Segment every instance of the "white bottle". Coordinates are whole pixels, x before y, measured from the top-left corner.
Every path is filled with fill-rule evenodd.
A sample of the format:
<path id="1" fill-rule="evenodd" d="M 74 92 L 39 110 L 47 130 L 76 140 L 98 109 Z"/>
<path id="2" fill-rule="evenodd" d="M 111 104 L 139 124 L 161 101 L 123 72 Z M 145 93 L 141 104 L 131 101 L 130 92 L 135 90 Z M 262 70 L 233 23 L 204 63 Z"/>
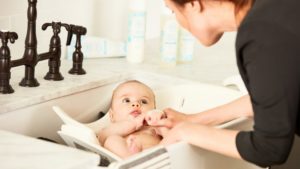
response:
<path id="1" fill-rule="evenodd" d="M 144 0 L 130 0 L 129 3 L 129 21 L 128 28 L 127 51 L 127 57 L 128 62 L 133 63 L 141 63 L 144 59 L 145 38 L 146 22 L 146 1 Z"/>
<path id="2" fill-rule="evenodd" d="M 177 49 L 178 37 L 178 33 L 179 27 L 175 17 L 170 9 L 164 6 L 162 10 L 161 21 L 161 36 L 160 53 L 161 61 L 163 65 L 168 66 L 175 66 L 177 61 Z"/>
<path id="3" fill-rule="evenodd" d="M 85 58 L 92 58 L 111 57 L 116 57 L 125 56 L 126 54 L 126 47 L 125 42 L 121 41 L 117 41 L 106 38 L 99 37 L 93 36 L 83 36 L 81 39 L 82 47 L 81 51 L 85 54 Z M 71 45 L 67 46 L 67 55 L 66 55 L 68 60 L 72 60 L 73 56 L 74 48 L 76 42 L 75 38 L 71 41 Z"/>
<path id="4" fill-rule="evenodd" d="M 185 29 L 181 27 L 179 31 L 178 46 L 178 55 L 177 60 L 178 58 L 178 63 L 187 63 L 192 61 L 193 59 L 194 51 L 195 39 L 193 35 Z"/>

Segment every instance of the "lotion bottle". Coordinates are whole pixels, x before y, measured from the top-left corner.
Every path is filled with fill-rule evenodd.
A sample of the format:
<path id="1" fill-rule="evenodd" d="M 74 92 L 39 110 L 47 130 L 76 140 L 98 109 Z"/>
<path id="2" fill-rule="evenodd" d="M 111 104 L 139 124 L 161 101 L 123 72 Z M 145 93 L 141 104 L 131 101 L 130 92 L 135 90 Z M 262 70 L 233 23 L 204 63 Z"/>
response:
<path id="1" fill-rule="evenodd" d="M 162 8 L 161 21 L 161 37 L 160 52 L 161 62 L 163 66 L 175 66 L 177 61 L 177 49 L 178 37 L 178 33 L 179 27 L 174 15 L 170 9 L 165 6 Z"/>
<path id="2" fill-rule="evenodd" d="M 195 43 L 195 39 L 192 34 L 185 29 L 181 27 L 180 28 L 179 32 L 178 45 L 178 58 L 177 56 L 178 63 L 187 63 L 192 61 L 193 60 L 194 50 Z"/>
<path id="3" fill-rule="evenodd" d="M 133 63 L 139 63 L 143 62 L 144 58 L 145 39 L 146 21 L 146 1 L 144 0 L 129 0 L 129 18 L 128 29 L 127 50 L 127 55 L 126 57 L 128 62 Z"/>

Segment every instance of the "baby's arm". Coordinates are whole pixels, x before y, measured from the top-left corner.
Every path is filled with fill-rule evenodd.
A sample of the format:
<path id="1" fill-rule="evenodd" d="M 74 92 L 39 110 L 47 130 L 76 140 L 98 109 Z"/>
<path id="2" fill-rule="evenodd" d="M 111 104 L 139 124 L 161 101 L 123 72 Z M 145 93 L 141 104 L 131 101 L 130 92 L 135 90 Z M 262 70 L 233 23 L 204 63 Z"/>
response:
<path id="1" fill-rule="evenodd" d="M 98 139 L 102 146 L 104 144 L 106 139 L 110 136 L 113 135 L 117 135 L 123 137 L 128 135 L 141 128 L 143 124 L 144 118 L 144 116 L 141 116 L 141 115 L 132 120 L 124 121 L 123 121 L 112 123 L 108 126 L 100 130 L 100 131 L 98 134 Z"/>
<path id="2" fill-rule="evenodd" d="M 102 144 L 100 145 L 104 145 L 105 142 L 108 137 L 113 135 L 117 135 L 121 137 L 123 137 L 135 131 L 136 129 L 136 124 L 132 121 L 120 121 L 122 122 L 113 123 L 106 127 L 100 130 L 99 134 L 98 135 L 99 142 Z"/>

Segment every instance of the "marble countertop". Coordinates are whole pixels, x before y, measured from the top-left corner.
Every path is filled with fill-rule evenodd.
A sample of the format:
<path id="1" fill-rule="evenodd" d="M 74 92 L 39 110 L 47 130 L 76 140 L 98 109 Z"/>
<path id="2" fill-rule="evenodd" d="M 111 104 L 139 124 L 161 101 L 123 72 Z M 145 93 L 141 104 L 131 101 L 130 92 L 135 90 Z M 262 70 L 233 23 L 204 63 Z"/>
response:
<path id="1" fill-rule="evenodd" d="M 11 70 L 11 78 L 10 83 L 15 92 L 12 94 L 0 94 L 0 114 L 12 111 L 53 99 L 66 95 L 77 92 L 100 86 L 114 80 L 142 71 L 168 75 L 196 81 L 207 82 L 205 83 L 221 84 L 222 80 L 237 73 L 237 71 L 229 67 L 225 64 L 217 64 L 213 65 L 208 63 L 207 65 L 203 64 L 198 65 L 196 61 L 186 64 L 180 64 L 176 66 L 170 67 L 165 66 L 156 61 L 149 59 L 139 64 L 132 64 L 127 62 L 125 58 L 101 58 L 97 59 L 85 59 L 82 67 L 86 70 L 87 74 L 83 75 L 72 75 L 66 72 L 72 67 L 72 62 L 67 60 L 62 60 L 61 73 L 64 77 L 64 80 L 60 81 L 48 81 L 43 78 L 46 74 L 48 70 L 48 66 L 46 61 L 40 62 L 36 67 L 36 78 L 41 85 L 37 87 L 22 87 L 18 85 L 24 75 L 24 66 L 13 68 Z"/>
<path id="2" fill-rule="evenodd" d="M 67 169 L 94 169 L 99 164 L 100 158 L 97 154 L 87 152 L 76 149 L 53 143 L 9 132 L 0 130 L 0 168 L 3 169 Z"/>

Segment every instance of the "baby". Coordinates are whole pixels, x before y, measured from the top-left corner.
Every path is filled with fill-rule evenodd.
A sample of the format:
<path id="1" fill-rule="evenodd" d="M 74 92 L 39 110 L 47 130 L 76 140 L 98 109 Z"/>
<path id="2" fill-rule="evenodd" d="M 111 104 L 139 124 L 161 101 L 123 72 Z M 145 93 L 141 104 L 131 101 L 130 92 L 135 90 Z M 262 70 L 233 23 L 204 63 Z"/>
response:
<path id="1" fill-rule="evenodd" d="M 109 150 L 122 158 L 126 158 L 143 150 L 154 146 L 160 143 L 163 136 L 168 130 L 165 128 L 153 127 L 149 126 L 159 119 L 164 118 L 164 113 L 161 111 L 155 110 L 155 97 L 153 92 L 150 87 L 138 81 L 133 80 L 122 83 L 113 91 L 111 106 L 109 112 L 111 124 L 100 131 L 98 138 L 101 144 L 102 145 Z"/>

